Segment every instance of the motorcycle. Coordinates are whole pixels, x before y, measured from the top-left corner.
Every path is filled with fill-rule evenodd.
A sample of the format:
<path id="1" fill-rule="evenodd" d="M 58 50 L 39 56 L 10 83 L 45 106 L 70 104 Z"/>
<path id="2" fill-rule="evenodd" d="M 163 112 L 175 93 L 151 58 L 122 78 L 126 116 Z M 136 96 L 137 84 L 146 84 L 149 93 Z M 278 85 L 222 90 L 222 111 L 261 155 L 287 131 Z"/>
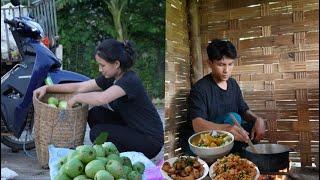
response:
<path id="1" fill-rule="evenodd" d="M 1 142 L 12 149 L 14 151 L 23 150 L 29 150 L 35 148 L 33 133 L 34 112 L 32 102 L 33 91 L 39 87 L 49 83 L 56 84 L 75 82 L 80 82 L 88 80 L 90 79 L 83 75 L 70 71 L 62 70 L 61 66 L 61 62 L 50 49 L 43 44 L 41 40 L 44 36 L 44 32 L 42 28 L 39 24 L 29 17 L 23 17 L 20 15 L 19 17 L 15 17 L 11 20 L 5 18 L 4 22 L 9 25 L 9 28 L 12 33 L 22 58 L 21 63 L 17 64 L 10 70 L 6 74 L 1 77 Z M 12 0 L 11 3 L 15 6 L 20 6 L 20 2 Z"/>

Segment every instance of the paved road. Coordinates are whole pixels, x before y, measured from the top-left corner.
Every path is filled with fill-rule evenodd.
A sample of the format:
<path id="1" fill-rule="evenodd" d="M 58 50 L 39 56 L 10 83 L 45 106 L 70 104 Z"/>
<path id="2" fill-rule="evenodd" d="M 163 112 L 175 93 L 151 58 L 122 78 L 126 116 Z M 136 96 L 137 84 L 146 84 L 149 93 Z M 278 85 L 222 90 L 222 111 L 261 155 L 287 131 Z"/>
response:
<path id="1" fill-rule="evenodd" d="M 27 156 L 24 151 L 19 151 L 21 152 L 15 153 L 11 152 L 11 149 L 1 143 L 1 168 L 7 167 L 8 168 L 14 171 L 20 175 L 15 179 L 18 180 L 50 180 L 50 177 L 49 170 L 42 169 L 38 163 L 36 159 L 33 159 Z M 88 134 L 89 132 L 89 127 L 87 127 L 86 135 L 85 136 L 84 140 L 84 144 L 91 144 Z M 162 108 L 157 108 L 162 120 L 164 120 L 164 109 Z M 27 152 L 32 156 L 36 157 L 36 150 L 34 149 Z"/>

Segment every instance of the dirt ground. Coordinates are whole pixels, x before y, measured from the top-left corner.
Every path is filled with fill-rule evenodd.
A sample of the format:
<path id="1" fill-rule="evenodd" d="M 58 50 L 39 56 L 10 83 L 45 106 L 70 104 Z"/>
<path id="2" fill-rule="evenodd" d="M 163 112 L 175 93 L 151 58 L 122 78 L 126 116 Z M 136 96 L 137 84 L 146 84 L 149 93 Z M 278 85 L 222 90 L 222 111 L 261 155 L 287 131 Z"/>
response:
<path id="1" fill-rule="evenodd" d="M 50 180 L 50 176 L 49 169 L 42 169 L 38 163 L 37 160 L 27 156 L 24 151 L 20 151 L 17 153 L 13 153 L 10 148 L 1 143 L 1 168 L 5 168 L 6 167 L 14 171 L 19 175 L 15 180 Z M 89 127 L 87 127 L 85 136 L 84 140 L 84 144 L 91 144 L 90 140 L 89 139 Z M 162 120 L 164 120 L 164 110 L 161 106 L 160 108 L 157 108 Z M 36 151 L 35 149 L 27 151 L 29 153 L 28 154 L 36 158 Z"/>

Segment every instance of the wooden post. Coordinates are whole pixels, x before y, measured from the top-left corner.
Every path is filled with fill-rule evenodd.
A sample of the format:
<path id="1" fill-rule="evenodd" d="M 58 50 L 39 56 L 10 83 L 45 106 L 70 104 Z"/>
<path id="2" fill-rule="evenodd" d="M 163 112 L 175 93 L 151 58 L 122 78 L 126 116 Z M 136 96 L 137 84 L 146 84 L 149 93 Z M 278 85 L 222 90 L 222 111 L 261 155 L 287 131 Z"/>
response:
<path id="1" fill-rule="evenodd" d="M 199 8 L 197 0 L 189 0 L 189 7 L 190 35 L 190 47 L 191 73 L 191 81 L 192 85 L 194 83 L 203 77 L 203 67 L 201 51 L 200 27 L 199 19 Z"/>

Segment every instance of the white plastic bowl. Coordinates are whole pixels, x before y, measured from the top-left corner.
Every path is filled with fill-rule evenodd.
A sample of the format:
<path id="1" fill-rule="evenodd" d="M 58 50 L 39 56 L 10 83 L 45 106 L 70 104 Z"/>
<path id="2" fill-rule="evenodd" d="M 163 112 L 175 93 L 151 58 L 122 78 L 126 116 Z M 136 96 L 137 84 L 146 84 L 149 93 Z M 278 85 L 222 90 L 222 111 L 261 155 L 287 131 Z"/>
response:
<path id="1" fill-rule="evenodd" d="M 216 160 L 216 159 L 224 156 L 228 154 L 231 150 L 234 144 L 234 136 L 230 133 L 226 131 L 216 130 L 215 129 L 216 132 L 221 133 L 227 134 L 232 140 L 228 143 L 218 147 L 201 147 L 193 145 L 191 142 L 195 137 L 200 136 L 200 134 L 207 133 L 211 133 L 211 131 L 205 131 L 199 132 L 189 137 L 188 141 L 190 149 L 194 154 L 198 156 L 204 160 L 208 162 L 212 162 Z"/>

